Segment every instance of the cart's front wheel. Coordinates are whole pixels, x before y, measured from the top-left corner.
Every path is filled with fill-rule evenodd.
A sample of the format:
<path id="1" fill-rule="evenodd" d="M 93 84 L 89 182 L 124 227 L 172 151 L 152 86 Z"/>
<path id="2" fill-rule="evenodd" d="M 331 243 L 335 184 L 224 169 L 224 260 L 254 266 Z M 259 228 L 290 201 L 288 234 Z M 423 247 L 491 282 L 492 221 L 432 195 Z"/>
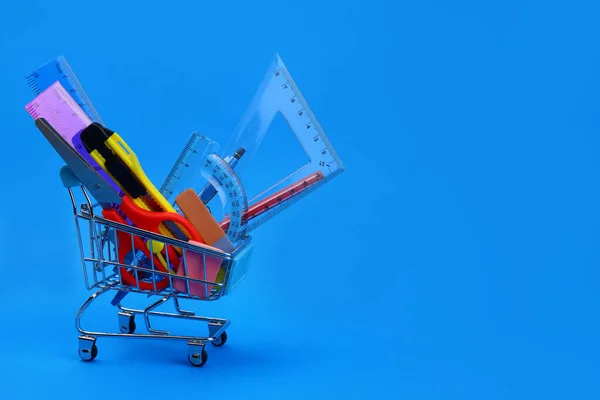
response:
<path id="1" fill-rule="evenodd" d="M 98 349 L 96 345 L 95 344 L 92 346 L 91 355 L 91 359 L 88 361 L 91 361 L 95 359 L 97 357 L 98 353 Z"/>
<path id="2" fill-rule="evenodd" d="M 97 347 L 95 343 L 91 345 L 93 346 L 92 347 L 88 347 L 80 348 L 79 351 L 79 357 L 84 361 L 94 361 L 94 360 L 98 355 L 98 345 Z"/>
<path id="3" fill-rule="evenodd" d="M 220 336 L 211 340 L 211 344 L 217 347 L 223 346 L 227 341 L 227 333 L 225 332 L 223 332 Z"/>
<path id="4" fill-rule="evenodd" d="M 95 338 L 89 337 L 79 337 L 79 350 L 78 352 L 81 359 L 85 361 L 92 361 L 97 357 L 98 353 L 98 349 L 95 343 Z"/>
<path id="5" fill-rule="evenodd" d="M 201 353 L 193 353 L 188 355 L 188 359 L 191 364 L 196 367 L 200 367 L 204 365 L 207 361 L 208 357 L 208 354 L 204 348 L 202 347 Z"/>

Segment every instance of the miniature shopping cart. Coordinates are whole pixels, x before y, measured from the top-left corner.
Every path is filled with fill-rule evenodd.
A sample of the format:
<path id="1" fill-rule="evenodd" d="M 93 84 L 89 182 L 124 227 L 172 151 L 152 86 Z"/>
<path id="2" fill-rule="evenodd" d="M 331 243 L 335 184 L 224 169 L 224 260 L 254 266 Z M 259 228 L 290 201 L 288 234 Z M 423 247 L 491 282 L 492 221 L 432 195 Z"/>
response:
<path id="1" fill-rule="evenodd" d="M 223 346 L 227 340 L 227 329 L 231 323 L 226 319 L 199 316 L 192 312 L 180 309 L 179 300 L 184 299 L 214 301 L 230 293 L 244 279 L 251 250 L 250 237 L 245 238 L 233 253 L 223 253 L 157 234 L 103 218 L 98 204 L 93 205 L 85 186 L 67 182 L 62 181 L 67 188 L 72 202 L 85 283 L 88 290 L 96 290 L 79 309 L 76 315 L 76 326 L 79 331 L 79 356 L 86 361 L 94 360 L 98 354 L 97 337 L 119 338 L 160 339 L 186 341 L 188 345 L 188 359 L 193 366 L 205 365 L 208 356 L 204 346 L 208 342 L 215 346 Z M 108 293 L 116 294 L 113 303 L 118 309 L 115 333 L 82 329 L 81 318 L 90 305 L 101 296 Z M 157 317 L 176 318 L 208 323 L 208 336 L 197 336 L 175 335 L 163 330 L 155 329 L 151 322 Z M 181 257 L 177 273 L 161 271 L 154 261 L 154 257 L 145 257 L 141 251 L 134 252 L 134 244 L 142 241 L 150 250 L 170 246 L 180 249 Z M 141 294 L 145 297 L 156 296 L 161 297 L 143 309 L 127 308 L 120 303 L 130 293 Z M 205 275 L 200 277 L 187 274 L 191 259 L 201 263 Z M 128 245 L 127 241 L 131 241 L 132 253 L 130 260 L 120 260 L 118 247 Z M 210 265 L 218 265 L 220 269 L 216 280 L 206 280 L 206 271 Z M 136 315 L 142 320 L 148 333 L 136 333 Z M 171 300 L 174 306 L 174 312 L 156 311 Z"/>

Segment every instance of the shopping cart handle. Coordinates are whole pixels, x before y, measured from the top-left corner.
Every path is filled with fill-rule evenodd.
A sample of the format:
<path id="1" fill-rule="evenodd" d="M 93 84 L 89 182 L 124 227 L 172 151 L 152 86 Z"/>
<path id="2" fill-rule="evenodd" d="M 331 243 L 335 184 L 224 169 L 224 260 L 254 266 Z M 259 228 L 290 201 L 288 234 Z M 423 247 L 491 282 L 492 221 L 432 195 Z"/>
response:
<path id="1" fill-rule="evenodd" d="M 70 168 L 66 165 L 64 165 L 60 170 L 60 177 L 64 187 L 66 188 L 70 188 L 74 187 L 81 186 L 81 182 L 79 180 L 74 174 Z"/>

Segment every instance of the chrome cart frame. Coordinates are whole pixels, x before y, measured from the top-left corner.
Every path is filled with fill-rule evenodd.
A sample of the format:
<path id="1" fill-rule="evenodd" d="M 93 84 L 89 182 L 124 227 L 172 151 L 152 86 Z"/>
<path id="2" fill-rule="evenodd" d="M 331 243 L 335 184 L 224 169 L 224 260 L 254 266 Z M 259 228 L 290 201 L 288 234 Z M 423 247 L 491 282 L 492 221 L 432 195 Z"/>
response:
<path id="1" fill-rule="evenodd" d="M 94 208 L 101 209 L 98 204 L 93 206 L 85 186 L 79 186 L 85 200 L 77 202 L 73 186 L 68 188 L 73 208 L 85 284 L 88 290 L 97 289 L 80 308 L 76 315 L 76 327 L 79 332 L 79 356 L 85 361 L 94 360 L 99 352 L 96 343 L 97 337 L 116 338 L 179 340 L 188 343 L 188 359 L 193 366 L 201 366 L 206 363 L 208 355 L 204 347 L 208 341 L 215 346 L 223 346 L 227 340 L 226 331 L 230 324 L 228 319 L 199 316 L 192 311 L 181 310 L 179 303 L 180 299 L 215 301 L 228 294 L 244 279 L 252 248 L 250 236 L 232 253 L 220 252 L 109 220 L 94 212 Z M 81 320 L 88 307 L 101 296 L 111 292 L 116 294 L 112 304 L 118 308 L 118 332 L 93 331 L 82 328 Z M 154 329 L 151 323 L 151 317 L 178 318 L 208 323 L 208 335 L 204 337 L 171 334 L 167 331 Z M 141 238 L 149 248 L 178 248 L 182 255 L 176 273 L 161 270 L 155 265 L 154 257 L 147 257 L 132 244 Z M 155 296 L 161 297 L 143 309 L 128 308 L 121 305 L 122 298 L 129 293 L 141 294 L 146 297 Z M 120 263 L 118 232 L 131 238 L 131 262 Z M 197 261 L 200 254 L 204 279 L 188 275 L 188 265 L 193 255 Z M 220 261 L 219 276 L 214 280 L 207 279 L 207 260 Z M 135 315 L 140 316 L 148 333 L 136 333 Z M 155 310 L 172 299 L 175 312 L 164 312 Z M 133 284 L 125 282 L 123 278 L 125 272 L 136 278 Z M 169 252 L 165 251 L 167 265 L 170 265 Z M 179 289 L 174 287 L 174 281 L 179 281 Z"/>

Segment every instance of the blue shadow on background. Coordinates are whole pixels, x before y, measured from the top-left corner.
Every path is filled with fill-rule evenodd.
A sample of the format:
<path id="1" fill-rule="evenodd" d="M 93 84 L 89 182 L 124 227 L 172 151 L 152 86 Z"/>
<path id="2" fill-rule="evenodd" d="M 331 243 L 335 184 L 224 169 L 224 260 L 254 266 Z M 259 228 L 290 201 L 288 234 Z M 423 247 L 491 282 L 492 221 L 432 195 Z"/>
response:
<path id="1" fill-rule="evenodd" d="M 598 202 L 600 106 L 598 5 L 594 2 L 440 2 L 254 1 L 148 5 L 141 2 L 8 2 L 0 14 L 0 106 L 3 128 L 1 238 L 5 286 L 0 335 L 0 399 L 73 398 L 221 396 L 225 398 L 456 399 L 598 398 L 598 335 Z M 345 164 L 348 171 L 255 231 L 255 257 L 247 281 L 230 296 L 212 304 L 182 304 L 203 314 L 230 318 L 229 341 L 224 348 L 209 348 L 209 362 L 199 370 L 188 365 L 185 343 L 123 340 L 99 340 L 99 358 L 90 364 L 79 360 L 73 315 L 86 298 L 69 198 L 57 175 L 63 162 L 36 129 L 24 107 L 33 97 L 23 75 L 55 56 L 65 54 L 107 125 L 127 138 L 152 182 L 162 182 L 191 132 L 197 130 L 223 144 L 229 139 L 275 52 L 279 52 Z M 117 312 L 105 301 L 91 310 L 85 323 L 112 330 Z M 168 329 L 194 329 L 175 322 Z"/>

